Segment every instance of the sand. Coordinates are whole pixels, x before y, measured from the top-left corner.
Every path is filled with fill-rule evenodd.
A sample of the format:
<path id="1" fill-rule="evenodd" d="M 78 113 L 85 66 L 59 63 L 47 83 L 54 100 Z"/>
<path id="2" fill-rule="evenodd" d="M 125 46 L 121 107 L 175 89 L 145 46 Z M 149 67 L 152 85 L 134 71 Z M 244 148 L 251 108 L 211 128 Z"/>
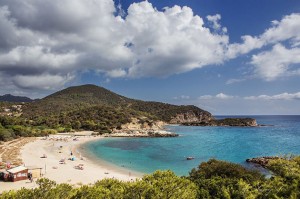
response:
<path id="1" fill-rule="evenodd" d="M 21 148 L 20 157 L 22 160 L 24 165 L 29 168 L 41 168 L 42 177 L 44 177 L 57 182 L 58 183 L 67 183 L 75 186 L 79 186 L 83 184 L 91 184 L 99 180 L 106 178 L 113 178 L 125 181 L 135 180 L 136 179 L 142 177 L 143 174 L 131 171 L 124 168 L 111 165 L 102 161 L 96 161 L 89 157 L 83 155 L 81 145 L 87 142 L 105 138 L 101 137 L 87 136 L 78 136 L 74 141 L 74 136 L 68 135 L 54 135 L 46 139 L 42 138 L 39 138 L 26 144 Z M 35 178 L 33 184 L 29 180 L 25 180 L 17 182 L 0 182 L 0 192 L 15 189 L 20 189 L 21 187 L 30 188 L 37 187 Z M 65 164 L 60 163 L 60 159 L 65 159 Z M 78 165 L 82 165 L 83 170 L 78 169 Z M 72 157 L 76 157 L 74 161 L 68 159 Z M 46 158 L 42 158 L 43 154 L 47 156 Z M 72 150 L 72 156 L 70 155 Z"/>

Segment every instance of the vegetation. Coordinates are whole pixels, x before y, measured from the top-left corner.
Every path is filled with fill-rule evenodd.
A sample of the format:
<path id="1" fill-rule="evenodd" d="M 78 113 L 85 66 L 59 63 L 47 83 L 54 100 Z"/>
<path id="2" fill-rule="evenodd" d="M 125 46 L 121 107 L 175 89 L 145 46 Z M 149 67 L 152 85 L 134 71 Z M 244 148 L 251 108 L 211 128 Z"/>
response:
<path id="1" fill-rule="evenodd" d="M 207 162 L 201 163 L 198 168 L 191 170 L 189 177 L 179 177 L 170 171 L 157 171 L 149 175 L 145 175 L 142 179 L 131 182 L 124 182 L 114 179 L 105 179 L 97 182 L 93 185 L 84 185 L 78 188 L 72 186 L 67 184 L 59 184 L 47 179 L 41 179 L 37 182 L 40 187 L 33 189 L 23 189 L 16 191 L 3 192 L 0 198 L 12 198 L 16 199 L 20 198 L 24 199 L 31 198 L 107 198 L 133 199 L 135 198 L 154 199 L 166 198 L 175 199 L 179 198 L 188 199 L 198 198 L 219 199 L 253 199 L 286 198 L 295 199 L 300 198 L 300 156 L 274 160 L 270 161 L 267 167 L 274 173 L 272 177 L 267 179 L 259 173 L 255 171 L 250 171 L 244 168 L 240 165 L 212 159 Z"/>
<path id="2" fill-rule="evenodd" d="M 183 123 L 183 125 L 188 126 L 240 126 L 238 127 L 244 126 L 242 127 L 251 126 L 257 126 L 256 120 L 251 118 L 224 118 L 226 119 L 213 120 L 202 122 L 193 122 Z"/>
<path id="3" fill-rule="evenodd" d="M 136 112 L 143 113 L 143 115 L 149 117 L 149 119 L 155 119 L 165 121 L 167 122 L 178 113 L 185 113 L 189 111 L 197 113 L 204 113 L 209 115 L 211 114 L 197 107 L 193 106 L 178 106 L 164 103 L 156 102 L 146 102 L 144 101 L 131 99 L 117 94 L 110 91 L 104 88 L 93 85 L 85 85 L 81 86 L 71 87 L 53 94 L 41 100 L 26 104 L 23 109 L 23 116 L 27 118 L 31 118 L 37 115 L 42 116 L 56 115 L 63 112 L 71 112 L 83 110 L 87 108 L 95 107 L 99 106 L 108 107 L 115 109 L 126 108 Z"/>
<path id="4" fill-rule="evenodd" d="M 67 184 L 60 184 L 58 185 L 53 181 L 46 179 L 42 179 L 38 180 L 39 188 L 31 189 L 22 189 L 18 191 L 11 191 L 3 193 L 0 198 L 31 199 L 50 198 L 48 199 L 59 198 L 70 199 L 80 198 L 97 199 L 95 198 L 116 199 L 130 199 L 151 198 L 156 199 L 167 198 L 172 199 L 185 198 L 196 199 L 196 187 L 190 180 L 176 176 L 172 171 L 157 171 L 150 175 L 146 175 L 140 180 L 132 182 L 125 182 L 114 179 L 106 179 L 96 182 L 93 186 L 84 185 L 79 188 L 75 188 Z"/>
<path id="5" fill-rule="evenodd" d="M 175 116 L 180 113 L 193 112 L 197 115 L 202 113 L 211 116 L 209 113 L 194 106 L 179 106 L 156 102 L 146 102 L 138 100 L 130 99 L 112 92 L 104 88 L 93 85 L 84 85 L 82 86 L 71 87 L 48 96 L 42 99 L 20 105 L 14 103 L 4 102 L 0 102 L 0 141 L 4 141 L 23 136 L 40 136 L 58 132 L 66 132 L 74 130 L 92 130 L 100 134 L 107 133 L 111 133 L 113 129 L 120 129 L 122 125 L 131 122 L 132 118 L 137 118 L 140 123 L 146 122 L 151 126 L 154 121 L 160 120 L 168 122 Z"/>

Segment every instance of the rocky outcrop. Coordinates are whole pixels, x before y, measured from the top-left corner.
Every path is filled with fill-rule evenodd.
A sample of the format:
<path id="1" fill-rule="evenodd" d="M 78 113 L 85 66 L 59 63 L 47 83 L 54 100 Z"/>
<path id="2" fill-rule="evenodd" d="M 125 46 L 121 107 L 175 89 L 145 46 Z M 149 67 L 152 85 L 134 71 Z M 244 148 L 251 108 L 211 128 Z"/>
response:
<path id="1" fill-rule="evenodd" d="M 110 137 L 176 137 L 179 135 L 174 133 L 163 130 L 165 123 L 161 121 L 157 121 L 147 120 L 147 118 L 131 118 L 131 122 L 123 125 L 122 124 L 121 129 L 114 129 L 112 133 L 110 134 L 105 135 L 105 136 Z"/>
<path id="2" fill-rule="evenodd" d="M 174 133 L 162 130 L 156 130 L 150 129 L 144 130 L 146 129 L 142 129 L 138 130 L 128 130 L 120 132 L 115 132 L 111 134 L 107 134 L 103 136 L 110 137 L 176 137 L 180 135 Z"/>
<path id="3" fill-rule="evenodd" d="M 275 160 L 280 158 L 276 156 L 266 156 L 264 157 L 260 157 L 248 159 L 246 159 L 246 162 L 256 164 L 265 168 L 266 168 L 270 160 Z"/>
<path id="4" fill-rule="evenodd" d="M 189 126 L 229 126 L 246 127 L 257 127 L 258 125 L 255 119 L 251 118 L 224 118 L 226 119 L 216 120 L 212 120 L 205 122 L 207 121 L 197 122 L 190 122 L 182 123 L 182 125 Z"/>
<path id="5" fill-rule="evenodd" d="M 193 123 L 207 123 L 215 119 L 213 117 L 210 112 L 204 111 L 189 111 L 187 112 L 178 114 L 170 120 L 169 124 L 176 124 Z"/>

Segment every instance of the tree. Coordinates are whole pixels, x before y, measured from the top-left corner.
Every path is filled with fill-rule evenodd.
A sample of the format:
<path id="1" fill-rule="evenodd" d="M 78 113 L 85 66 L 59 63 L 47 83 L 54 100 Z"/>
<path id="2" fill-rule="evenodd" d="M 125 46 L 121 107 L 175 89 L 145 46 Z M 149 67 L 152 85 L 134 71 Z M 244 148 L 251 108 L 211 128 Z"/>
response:
<path id="1" fill-rule="evenodd" d="M 148 187 L 146 188 L 148 189 L 144 190 L 143 194 L 145 198 L 158 198 L 156 199 L 163 198 L 170 199 L 185 198 L 189 198 L 191 199 L 196 198 L 197 192 L 196 185 L 189 180 L 181 177 L 176 176 L 173 172 L 169 170 L 167 171 L 159 171 L 159 170 L 154 172 L 154 173 L 149 175 L 145 175 L 142 179 L 142 183 L 146 183 L 141 185 L 144 187 Z"/>

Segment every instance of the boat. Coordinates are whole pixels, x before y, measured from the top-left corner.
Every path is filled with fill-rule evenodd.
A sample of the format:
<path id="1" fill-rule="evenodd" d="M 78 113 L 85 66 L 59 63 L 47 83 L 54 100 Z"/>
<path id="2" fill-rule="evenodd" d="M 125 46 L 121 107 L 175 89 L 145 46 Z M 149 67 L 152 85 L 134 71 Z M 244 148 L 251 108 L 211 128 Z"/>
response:
<path id="1" fill-rule="evenodd" d="M 192 160 L 196 158 L 194 157 L 190 156 L 186 158 L 188 160 Z"/>

